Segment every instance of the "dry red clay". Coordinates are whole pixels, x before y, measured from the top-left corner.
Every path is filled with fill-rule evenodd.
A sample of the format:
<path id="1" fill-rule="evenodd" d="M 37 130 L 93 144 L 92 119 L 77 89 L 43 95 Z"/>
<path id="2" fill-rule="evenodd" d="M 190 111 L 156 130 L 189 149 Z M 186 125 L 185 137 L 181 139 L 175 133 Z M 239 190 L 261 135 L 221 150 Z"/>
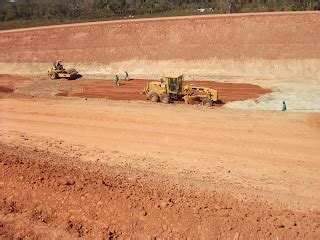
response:
<path id="1" fill-rule="evenodd" d="M 141 94 L 143 88 L 152 80 L 140 79 L 132 79 L 129 81 L 122 81 L 118 88 L 113 80 L 93 80 L 80 78 L 76 80 L 69 81 L 64 79 L 56 80 L 52 80 L 47 77 L 30 78 L 14 75 L 0 74 L 0 93 L 14 93 L 17 88 L 21 96 L 22 91 L 24 95 L 33 95 L 39 92 L 43 92 L 43 88 L 50 89 L 51 93 L 58 92 L 55 96 L 89 98 L 101 98 L 113 100 L 147 100 L 146 96 Z M 212 81 L 186 81 L 185 84 L 193 84 L 197 86 L 208 87 L 213 88 L 218 90 L 219 98 L 222 104 L 216 105 L 218 106 L 231 101 L 239 101 L 257 98 L 262 95 L 272 91 L 269 89 L 265 89 L 253 84 L 237 83 L 220 83 Z M 41 97 L 46 97 L 45 95 L 41 95 Z"/>
<path id="2" fill-rule="evenodd" d="M 139 59 L 158 60 L 165 60 L 180 59 L 193 61 L 216 58 L 224 59 L 316 59 L 320 57 L 320 45 L 318 40 L 320 36 L 320 14 L 316 12 L 293 13 L 289 13 L 218 15 L 153 19 L 117 21 L 77 24 L 4 31 L 0 31 L 0 43 L 1 61 L 6 63 L 13 62 L 43 62 L 47 63 L 63 57 L 64 62 L 85 63 L 106 63 Z"/>
<path id="3" fill-rule="evenodd" d="M 114 81 L 103 80 L 97 81 L 84 81 L 80 80 L 76 82 L 84 90 L 81 92 L 71 92 L 63 91 L 58 94 L 58 96 L 73 96 L 85 98 L 104 98 L 114 100 L 145 100 L 146 96 L 141 94 L 143 89 L 151 80 L 133 79 L 129 81 L 121 81 L 120 87 L 116 86 Z M 210 81 L 196 81 L 194 82 L 186 81 L 185 84 L 193 84 L 197 86 L 208 87 L 218 90 L 219 98 L 223 103 L 234 101 L 240 101 L 249 99 L 253 99 L 258 97 L 271 91 L 270 90 L 262 88 L 256 85 L 251 84 L 237 83 L 221 83 Z"/>
<path id="4" fill-rule="evenodd" d="M 255 202 L 244 202 L 222 194 L 184 189 L 164 182 L 141 180 L 137 178 L 130 178 L 130 171 L 95 163 L 89 164 L 74 158 L 66 157 L 68 153 L 62 152 L 63 156 L 41 151 L 34 147 L 22 147 L 0 144 L 0 236 L 11 239 L 69 239 L 73 238 L 92 239 L 113 239 L 118 238 L 151 239 L 162 238 L 187 239 L 191 238 L 222 239 L 318 239 L 320 235 L 320 212 L 296 212 L 286 209 L 277 209 L 263 203 Z M 147 173 L 139 172 L 145 177 Z"/>
<path id="5" fill-rule="evenodd" d="M 30 81 L 30 79 L 28 78 L 16 75 L 0 74 L 0 93 L 13 93 L 15 90 L 16 86 L 18 86 L 28 81 Z"/>

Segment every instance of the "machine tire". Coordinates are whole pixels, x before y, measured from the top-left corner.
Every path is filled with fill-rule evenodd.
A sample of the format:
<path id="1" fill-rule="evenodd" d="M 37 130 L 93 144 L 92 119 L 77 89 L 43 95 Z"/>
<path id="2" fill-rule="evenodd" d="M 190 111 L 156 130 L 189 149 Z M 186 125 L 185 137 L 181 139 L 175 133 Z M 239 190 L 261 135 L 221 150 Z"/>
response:
<path id="1" fill-rule="evenodd" d="M 168 104 L 170 103 L 170 96 L 167 94 L 162 94 L 160 97 L 160 101 L 163 103 Z"/>
<path id="2" fill-rule="evenodd" d="M 69 80 L 73 80 L 77 79 L 77 74 L 74 74 L 70 75 L 71 76 L 67 79 Z"/>
<path id="3" fill-rule="evenodd" d="M 209 99 L 203 99 L 202 101 L 202 105 L 208 107 L 212 107 L 213 105 L 213 101 Z"/>
<path id="4" fill-rule="evenodd" d="M 57 79 L 59 78 L 58 74 L 54 72 L 50 72 L 49 75 L 52 80 Z"/>
<path id="5" fill-rule="evenodd" d="M 152 102 L 159 102 L 159 98 L 158 94 L 157 94 L 153 92 L 151 92 L 148 97 L 148 99 Z"/>

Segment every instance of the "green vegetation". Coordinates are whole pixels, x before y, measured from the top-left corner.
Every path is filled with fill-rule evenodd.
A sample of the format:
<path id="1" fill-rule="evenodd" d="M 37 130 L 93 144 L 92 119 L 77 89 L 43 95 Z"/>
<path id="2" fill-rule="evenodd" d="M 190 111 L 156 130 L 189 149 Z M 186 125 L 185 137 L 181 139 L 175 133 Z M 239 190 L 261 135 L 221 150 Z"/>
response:
<path id="1" fill-rule="evenodd" d="M 118 19 L 168 16 L 206 14 L 244 12 L 292 11 L 320 10 L 320 0 L 0 0 L 0 30 L 6 29 L 46 25 L 68 23 L 92 21 Z"/>

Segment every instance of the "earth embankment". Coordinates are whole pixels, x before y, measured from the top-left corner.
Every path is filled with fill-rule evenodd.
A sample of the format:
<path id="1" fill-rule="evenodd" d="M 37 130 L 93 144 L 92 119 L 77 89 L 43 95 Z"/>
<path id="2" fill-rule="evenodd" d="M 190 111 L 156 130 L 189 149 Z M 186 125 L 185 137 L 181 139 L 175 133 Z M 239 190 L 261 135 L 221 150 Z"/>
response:
<path id="1" fill-rule="evenodd" d="M 1 73 L 39 73 L 45 71 L 41 68 L 61 57 L 66 63 L 74 64 L 79 67 L 84 74 L 112 74 L 120 69 L 128 69 L 132 74 L 153 76 L 169 70 L 177 70 L 193 76 L 197 75 L 217 78 L 227 76 L 240 76 L 298 78 L 303 76 L 312 79 L 318 79 L 320 75 L 316 69 L 319 65 L 320 51 L 319 37 L 320 17 L 319 12 L 306 12 L 302 13 L 279 13 L 245 14 L 186 17 L 155 19 L 115 21 L 43 27 L 0 32 Z"/>

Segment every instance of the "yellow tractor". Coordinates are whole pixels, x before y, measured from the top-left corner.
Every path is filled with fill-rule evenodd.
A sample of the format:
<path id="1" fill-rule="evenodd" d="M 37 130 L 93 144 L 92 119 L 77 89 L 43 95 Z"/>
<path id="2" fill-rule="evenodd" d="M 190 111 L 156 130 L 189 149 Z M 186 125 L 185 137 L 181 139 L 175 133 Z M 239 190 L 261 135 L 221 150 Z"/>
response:
<path id="1" fill-rule="evenodd" d="M 170 73 L 163 76 L 160 81 L 153 81 L 148 84 L 144 89 L 142 93 L 146 95 L 150 101 L 155 102 L 169 103 L 174 100 L 184 100 L 188 104 L 192 102 L 197 101 L 201 102 L 204 106 L 213 106 L 214 102 L 218 101 L 218 95 L 217 90 L 210 88 L 202 87 L 198 87 L 191 84 L 183 86 L 183 75 L 179 74 Z"/>
<path id="2" fill-rule="evenodd" d="M 52 67 L 48 70 L 48 76 L 52 79 L 67 78 L 65 79 L 71 80 L 75 79 L 78 77 L 78 73 L 74 68 L 68 69 L 64 69 L 62 65 L 60 60 L 56 62 L 55 61 Z"/>

